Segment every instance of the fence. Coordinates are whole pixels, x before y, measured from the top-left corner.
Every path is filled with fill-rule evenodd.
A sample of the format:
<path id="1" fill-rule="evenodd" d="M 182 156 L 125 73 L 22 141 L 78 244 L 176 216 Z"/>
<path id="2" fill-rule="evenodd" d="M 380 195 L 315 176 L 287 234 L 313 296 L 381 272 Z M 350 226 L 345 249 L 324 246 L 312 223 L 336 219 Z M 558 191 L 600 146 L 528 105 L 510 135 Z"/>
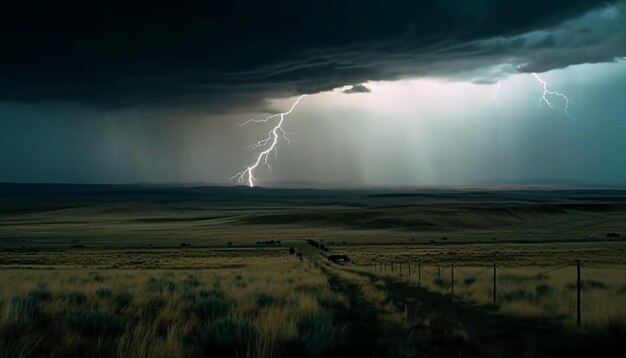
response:
<path id="1" fill-rule="evenodd" d="M 517 298 L 529 298 L 527 292 L 522 290 L 503 292 L 498 292 L 502 283 L 526 283 L 527 287 L 530 283 L 545 282 L 536 286 L 532 294 L 534 300 L 551 296 L 556 296 L 554 288 L 546 283 L 549 279 L 548 274 L 565 274 L 565 291 L 559 297 L 552 297 L 556 308 L 565 303 L 560 301 L 568 301 L 572 295 L 571 291 L 575 291 L 575 304 L 574 313 L 577 327 L 581 327 L 583 316 L 583 291 L 587 289 L 603 289 L 608 287 L 600 281 L 593 280 L 583 281 L 583 266 L 579 260 L 574 263 L 550 268 L 541 268 L 539 272 L 530 274 L 518 272 L 522 270 L 528 271 L 530 267 L 506 267 L 494 264 L 484 267 L 433 264 L 425 265 L 420 263 L 377 262 L 365 266 L 375 272 L 404 276 L 415 281 L 420 286 L 431 286 L 436 290 L 448 292 L 453 295 L 458 295 L 455 291 L 455 286 L 460 284 L 464 289 L 474 284 L 479 277 L 487 284 L 482 287 L 483 291 L 489 290 L 490 301 L 495 304 L 500 300 L 507 302 L 513 301 Z M 617 306 L 626 295 L 626 278 L 623 286 L 616 291 Z M 584 266 L 587 267 L 602 268 L 597 266 Z M 574 272 L 566 272 L 570 269 Z"/>

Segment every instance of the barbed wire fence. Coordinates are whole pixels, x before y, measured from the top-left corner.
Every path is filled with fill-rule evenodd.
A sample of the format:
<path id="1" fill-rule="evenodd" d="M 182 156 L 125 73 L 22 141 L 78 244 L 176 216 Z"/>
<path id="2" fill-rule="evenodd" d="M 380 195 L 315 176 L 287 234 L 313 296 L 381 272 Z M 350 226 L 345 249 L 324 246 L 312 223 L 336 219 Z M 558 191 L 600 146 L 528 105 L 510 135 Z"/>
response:
<path id="1" fill-rule="evenodd" d="M 420 288 L 424 283 L 432 282 L 439 288 L 448 290 L 453 296 L 455 288 L 455 273 L 460 273 L 464 275 L 464 280 L 475 280 L 489 273 L 491 284 L 491 299 L 493 304 L 497 304 L 499 299 L 498 290 L 498 284 L 503 278 L 508 279 L 514 278 L 518 280 L 529 280 L 545 278 L 549 274 L 568 269 L 575 268 L 576 308 L 576 323 L 579 328 L 582 324 L 582 294 L 583 286 L 581 261 L 577 260 L 573 263 L 546 268 L 531 274 L 522 274 L 512 271 L 524 267 L 506 267 L 494 263 L 485 267 L 469 266 L 461 266 L 453 264 L 431 264 L 400 262 L 377 262 L 361 265 L 377 273 L 405 275 L 409 278 L 415 277 Z M 600 265 L 588 265 L 584 267 L 602 269 L 607 267 Z"/>

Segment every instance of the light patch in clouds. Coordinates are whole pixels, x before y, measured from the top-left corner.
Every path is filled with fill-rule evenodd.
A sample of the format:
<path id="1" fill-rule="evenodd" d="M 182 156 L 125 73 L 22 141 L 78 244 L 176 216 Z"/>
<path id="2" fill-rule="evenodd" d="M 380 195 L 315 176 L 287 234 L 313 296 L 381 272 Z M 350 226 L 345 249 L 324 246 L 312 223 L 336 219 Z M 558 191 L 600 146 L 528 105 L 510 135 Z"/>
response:
<path id="1" fill-rule="evenodd" d="M 356 84 L 347 89 L 343 90 L 343 93 L 347 94 L 360 93 L 370 93 L 371 91 L 368 87 L 363 84 Z"/>

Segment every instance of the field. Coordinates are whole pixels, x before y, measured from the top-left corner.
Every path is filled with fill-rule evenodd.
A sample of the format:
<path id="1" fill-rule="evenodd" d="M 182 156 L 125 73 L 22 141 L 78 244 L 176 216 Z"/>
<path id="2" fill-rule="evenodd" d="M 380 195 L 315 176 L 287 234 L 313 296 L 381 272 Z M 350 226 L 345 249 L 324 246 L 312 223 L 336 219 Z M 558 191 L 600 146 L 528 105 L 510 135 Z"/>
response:
<path id="1" fill-rule="evenodd" d="M 197 187 L 30 185 L 0 184 L 0 357 L 356 357 L 469 357 L 583 356 L 623 352 L 626 344 L 626 239 L 626 192 L 618 190 L 555 190 L 520 188 L 481 189 L 477 188 L 392 191 L 380 190 L 330 191 Z M 328 261 L 328 255 L 347 255 L 351 262 L 339 264 Z M 577 288 L 581 288 L 581 325 L 577 324 Z M 577 264 L 580 260 L 581 280 L 577 281 Z M 494 264 L 497 288 L 494 303 Z"/>
<path id="2" fill-rule="evenodd" d="M 499 242 L 607 241 L 606 233 L 626 233 L 626 190 L 599 190 L 499 188 L 426 189 L 401 191 L 375 190 L 250 189 L 245 187 L 190 187 L 4 184 L 0 188 L 0 248 L 93 246 L 171 247 L 186 243 L 196 246 L 254 245 L 258 240 L 289 240 L 307 238 L 326 240 L 333 243 L 370 244 Z"/>

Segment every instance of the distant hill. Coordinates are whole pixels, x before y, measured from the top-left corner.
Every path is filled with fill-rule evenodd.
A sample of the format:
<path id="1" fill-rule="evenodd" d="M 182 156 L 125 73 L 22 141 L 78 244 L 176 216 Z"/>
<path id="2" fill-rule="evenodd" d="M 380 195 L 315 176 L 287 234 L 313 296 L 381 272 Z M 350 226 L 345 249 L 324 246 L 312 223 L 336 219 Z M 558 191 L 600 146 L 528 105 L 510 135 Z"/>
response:
<path id="1" fill-rule="evenodd" d="M 591 188 L 625 187 L 622 185 L 613 185 L 602 183 L 593 182 L 569 178 L 529 178 L 531 179 L 509 180 L 504 180 L 500 179 L 484 181 L 479 184 L 487 186 L 494 185 L 526 186 L 547 186 L 568 187 Z"/>

